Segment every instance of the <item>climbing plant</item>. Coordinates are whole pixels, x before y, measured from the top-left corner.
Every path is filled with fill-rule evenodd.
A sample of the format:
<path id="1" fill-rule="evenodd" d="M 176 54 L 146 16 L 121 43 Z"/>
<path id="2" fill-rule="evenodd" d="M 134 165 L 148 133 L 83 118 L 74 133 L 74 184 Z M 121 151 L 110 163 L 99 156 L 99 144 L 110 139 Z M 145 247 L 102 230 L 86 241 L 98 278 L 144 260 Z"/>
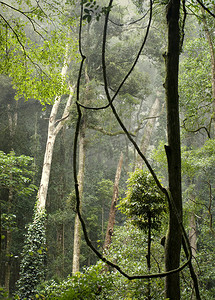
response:
<path id="1" fill-rule="evenodd" d="M 46 247 L 45 224 L 46 216 L 44 211 L 38 212 L 35 208 L 34 222 L 29 225 L 25 239 L 25 242 L 22 255 L 22 259 L 20 267 L 20 278 L 17 284 L 17 294 L 20 299 L 32 299 L 37 293 L 37 287 L 41 280 L 45 280 L 45 270 L 44 265 L 46 257 L 46 253 L 47 249 Z"/>

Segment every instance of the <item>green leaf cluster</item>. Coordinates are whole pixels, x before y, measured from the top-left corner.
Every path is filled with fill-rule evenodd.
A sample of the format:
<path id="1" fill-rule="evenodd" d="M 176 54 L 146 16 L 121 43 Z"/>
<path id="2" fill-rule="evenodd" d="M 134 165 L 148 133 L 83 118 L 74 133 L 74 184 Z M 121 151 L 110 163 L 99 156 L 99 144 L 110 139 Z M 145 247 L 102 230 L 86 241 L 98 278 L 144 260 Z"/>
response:
<path id="1" fill-rule="evenodd" d="M 45 296 L 45 299 L 62 299 L 66 300 L 67 299 L 74 300 L 78 299 L 83 300 L 87 299 L 91 300 L 102 299 L 112 299 L 107 296 L 109 291 L 113 284 L 112 280 L 109 274 L 104 272 L 104 267 L 105 269 L 104 263 L 98 261 L 97 265 L 86 268 L 83 273 L 78 272 L 72 276 L 68 276 L 68 278 L 60 283 L 58 283 L 53 280 L 45 285 L 41 291 L 41 299 L 43 299 L 42 295 Z"/>
<path id="2" fill-rule="evenodd" d="M 207 125 L 210 121 L 209 117 L 212 112 L 212 100 L 211 76 L 210 72 L 211 68 L 210 62 L 211 60 L 209 51 L 209 47 L 205 38 L 201 36 L 200 38 L 192 39 L 186 42 L 186 45 L 184 51 L 184 55 L 180 67 L 179 87 L 180 89 L 180 102 L 181 110 L 183 113 L 184 119 L 184 123 L 185 127 L 189 130 L 194 130 L 201 126 L 205 124 Z"/>
<path id="3" fill-rule="evenodd" d="M 208 139 L 202 147 L 189 149 L 185 147 L 183 148 L 182 155 L 182 168 L 183 174 L 189 177 L 190 179 L 195 177 L 196 180 L 198 177 L 203 175 L 202 171 L 206 172 L 204 173 L 209 175 L 213 168 L 215 161 L 215 140 L 213 139 Z"/>
<path id="4" fill-rule="evenodd" d="M 166 203 L 165 198 L 157 186 L 151 174 L 140 169 L 136 169 L 135 172 L 131 173 L 128 181 L 127 188 L 126 197 L 121 200 L 118 206 L 121 211 L 131 220 L 131 223 L 137 226 L 143 230 L 147 230 L 150 221 L 151 223 L 151 228 L 157 230 L 161 227 L 161 218 L 166 210 Z"/>
<path id="5" fill-rule="evenodd" d="M 6 154 L 2 151 L 0 151 L 0 189 L 8 189 L 6 190 L 12 189 L 15 194 L 19 196 L 27 196 L 32 195 L 37 188 L 34 184 L 31 183 L 33 179 L 34 173 L 32 164 L 33 162 L 33 158 L 28 156 L 23 155 L 19 156 L 16 156 L 14 151 L 12 151 L 8 154 Z"/>
<path id="6" fill-rule="evenodd" d="M 24 1 L 26 6 L 26 10 L 29 10 L 28 18 L 23 18 L 16 15 L 8 18 L 6 23 L 2 21 L 0 24 L 0 73 L 9 76 L 12 80 L 13 87 L 16 91 L 16 100 L 23 96 L 25 100 L 32 99 L 37 99 L 43 104 L 47 103 L 52 105 L 54 98 L 63 94 L 68 93 L 67 82 L 67 78 L 62 78 L 61 71 L 64 63 L 64 59 L 67 45 L 69 45 L 70 62 L 76 60 L 78 56 L 78 43 L 75 37 L 68 34 L 70 27 L 75 25 L 74 19 L 61 15 L 58 3 L 51 8 L 44 7 L 39 5 L 35 8 L 30 1 Z M 54 10 L 58 17 L 52 17 L 49 21 L 49 14 Z M 6 17 L 9 13 L 4 6 Z M 37 23 L 38 19 L 42 24 Z M 22 6 L 22 1 L 18 4 Z M 49 22 L 53 23 L 50 26 Z M 16 10 L 16 4 L 14 6 Z"/>
<path id="7" fill-rule="evenodd" d="M 49 104 L 53 103 L 54 98 L 68 92 L 67 87 L 66 78 L 62 78 L 61 71 L 64 61 L 65 49 L 68 42 L 71 46 L 71 54 L 72 59 L 77 59 L 77 42 L 68 37 L 64 32 L 57 33 L 55 32 L 51 32 L 49 37 L 42 44 L 38 44 L 26 37 L 23 37 L 22 42 L 26 47 L 23 49 L 12 34 L 8 34 L 8 38 L 10 41 L 10 45 L 8 45 L 8 53 L 5 58 L 5 54 L 2 50 L 0 53 L 0 61 L 4 61 L 4 64 L 2 64 L 1 73 L 6 74 L 12 79 L 13 86 L 16 90 L 16 97 L 17 101 L 21 97 L 25 97 L 25 100 L 32 99 L 37 99 L 43 104 L 47 103 Z"/>

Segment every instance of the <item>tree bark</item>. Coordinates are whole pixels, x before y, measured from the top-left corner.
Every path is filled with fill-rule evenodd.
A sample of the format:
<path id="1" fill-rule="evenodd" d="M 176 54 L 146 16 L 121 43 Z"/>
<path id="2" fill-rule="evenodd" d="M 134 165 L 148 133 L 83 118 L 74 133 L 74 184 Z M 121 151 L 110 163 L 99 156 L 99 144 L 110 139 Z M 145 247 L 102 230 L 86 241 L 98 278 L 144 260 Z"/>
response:
<path id="1" fill-rule="evenodd" d="M 178 268 L 180 263 L 180 257 L 182 238 L 181 228 L 178 221 L 182 221 L 182 203 L 181 180 L 181 161 L 180 138 L 179 107 L 178 84 L 179 57 L 180 33 L 179 22 L 180 0 L 170 0 L 167 9 L 168 37 L 168 50 L 165 56 L 166 62 L 166 79 L 165 84 L 167 107 L 167 122 L 168 144 L 166 151 L 168 163 L 169 190 L 172 201 L 169 206 L 169 225 L 165 247 L 165 265 L 166 271 L 169 271 Z M 180 300 L 180 282 L 179 273 L 175 273 L 166 277 L 165 286 L 166 298 L 173 300 Z"/>
<path id="2" fill-rule="evenodd" d="M 62 128 L 63 126 L 63 122 L 69 114 L 69 108 L 71 104 L 73 93 L 73 89 L 74 88 L 70 87 L 70 94 L 65 107 L 61 120 L 57 121 L 56 118 L 59 106 L 61 101 L 61 97 L 60 96 L 56 98 L 50 114 L 48 129 L 48 134 L 45 153 L 41 178 L 40 185 L 37 197 L 38 198 L 37 207 L 38 210 L 42 210 L 45 209 L 47 194 L 48 190 L 49 182 L 51 167 L 53 153 L 55 141 L 57 135 Z M 62 70 L 62 79 L 66 75 L 68 67 L 67 63 L 65 61 L 65 64 Z"/>
<path id="3" fill-rule="evenodd" d="M 122 151 L 119 160 L 115 177 L 114 187 L 112 200 L 110 209 L 108 222 L 105 240 L 104 245 L 103 247 L 105 251 L 108 250 L 111 244 L 112 235 L 114 230 L 115 219 L 116 211 L 116 206 L 118 198 L 118 191 L 119 183 L 121 172 L 123 160 L 123 154 Z"/>
<path id="4" fill-rule="evenodd" d="M 83 195 L 84 178 L 85 160 L 86 144 L 85 137 L 86 123 L 85 118 L 83 118 L 83 122 L 80 130 L 79 149 L 79 168 L 78 177 L 80 205 L 80 209 L 81 211 L 81 207 Z M 75 216 L 74 233 L 73 256 L 73 265 L 72 272 L 73 274 L 77 272 L 79 272 L 80 262 L 80 257 L 81 237 L 81 224 L 77 212 Z"/>

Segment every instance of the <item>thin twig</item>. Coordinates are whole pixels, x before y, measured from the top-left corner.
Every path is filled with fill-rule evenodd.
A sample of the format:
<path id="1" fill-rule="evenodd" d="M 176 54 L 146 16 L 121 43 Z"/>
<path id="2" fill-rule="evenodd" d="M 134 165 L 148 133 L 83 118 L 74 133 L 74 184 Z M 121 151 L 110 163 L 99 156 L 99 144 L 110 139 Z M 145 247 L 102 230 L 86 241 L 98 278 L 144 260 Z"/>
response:
<path id="1" fill-rule="evenodd" d="M 35 31 L 43 40 L 44 38 L 40 32 L 38 32 L 35 26 L 35 23 L 38 27 L 42 28 L 46 33 L 45 29 L 44 29 L 34 20 L 27 15 L 27 13 L 32 13 L 34 10 L 30 12 L 29 10 L 29 12 L 25 12 L 18 9 L 4 2 L 0 1 L 0 4 L 2 4 L 17 12 L 26 17 L 31 24 L 33 28 L 34 32 Z"/>
<path id="2" fill-rule="evenodd" d="M 194 133 L 198 132 L 203 129 L 205 130 L 209 139 L 210 139 L 210 133 L 208 129 L 204 126 L 202 126 L 194 130 L 191 130 L 187 129 L 185 124 L 186 120 L 187 119 L 183 120 L 183 126 L 182 127 L 188 132 Z"/>
<path id="3" fill-rule="evenodd" d="M 117 24 L 117 23 L 110 19 L 109 20 L 110 22 L 117 26 L 121 26 L 119 27 L 125 26 L 129 26 L 139 22 L 144 19 L 147 15 L 149 11 L 147 11 L 142 17 L 136 20 L 128 22 L 129 23 L 125 24 L 120 23 L 122 24 Z"/>

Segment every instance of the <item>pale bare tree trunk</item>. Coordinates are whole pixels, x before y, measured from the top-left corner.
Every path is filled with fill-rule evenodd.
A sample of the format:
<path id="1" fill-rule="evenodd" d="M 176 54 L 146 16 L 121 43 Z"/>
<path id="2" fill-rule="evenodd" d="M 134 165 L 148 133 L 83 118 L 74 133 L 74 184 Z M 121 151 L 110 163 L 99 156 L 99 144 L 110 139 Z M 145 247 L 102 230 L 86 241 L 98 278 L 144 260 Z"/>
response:
<path id="1" fill-rule="evenodd" d="M 115 219 L 116 211 L 116 206 L 118 198 L 119 184 L 123 160 L 123 154 L 121 151 L 121 153 L 118 164 L 115 177 L 114 187 L 112 200 L 110 209 L 108 222 L 105 240 L 103 248 L 105 249 L 103 250 L 108 250 L 110 246 L 113 232 L 114 230 Z"/>
<path id="2" fill-rule="evenodd" d="M 160 108 L 160 101 L 157 92 L 157 96 L 154 103 L 153 104 L 150 111 L 149 118 L 145 126 L 140 148 L 143 154 L 145 154 L 150 144 L 151 139 L 152 135 L 155 126 L 156 120 L 156 116 L 157 118 Z M 143 161 L 139 155 L 138 154 L 136 165 L 137 168 L 142 168 L 143 166 Z"/>
<path id="3" fill-rule="evenodd" d="M 50 174 L 51 168 L 52 158 L 54 147 L 55 140 L 57 135 L 62 128 L 64 124 L 63 122 L 69 115 L 69 108 L 71 104 L 72 100 L 73 93 L 74 91 L 72 87 L 70 87 L 70 94 L 68 99 L 61 119 L 60 120 L 56 120 L 56 118 L 59 106 L 61 101 L 61 97 L 60 96 L 56 98 L 50 114 L 48 129 L 48 133 L 45 153 L 41 178 L 40 185 L 37 197 L 38 198 L 37 207 L 38 211 L 45 209 L 47 194 L 49 183 Z M 65 64 L 63 68 L 61 74 L 63 79 L 65 77 L 67 72 L 68 66 L 67 62 L 65 62 Z"/>
<path id="4" fill-rule="evenodd" d="M 86 123 L 85 119 L 83 119 L 83 123 L 80 130 L 79 149 L 79 162 L 78 183 L 79 192 L 80 204 L 80 212 L 81 210 L 83 194 L 84 178 L 85 160 L 86 144 L 85 137 Z M 72 272 L 73 274 L 77 272 L 79 272 L 80 262 L 80 257 L 81 237 L 81 224 L 77 212 L 75 216 L 74 233 L 73 256 L 73 265 Z"/>

